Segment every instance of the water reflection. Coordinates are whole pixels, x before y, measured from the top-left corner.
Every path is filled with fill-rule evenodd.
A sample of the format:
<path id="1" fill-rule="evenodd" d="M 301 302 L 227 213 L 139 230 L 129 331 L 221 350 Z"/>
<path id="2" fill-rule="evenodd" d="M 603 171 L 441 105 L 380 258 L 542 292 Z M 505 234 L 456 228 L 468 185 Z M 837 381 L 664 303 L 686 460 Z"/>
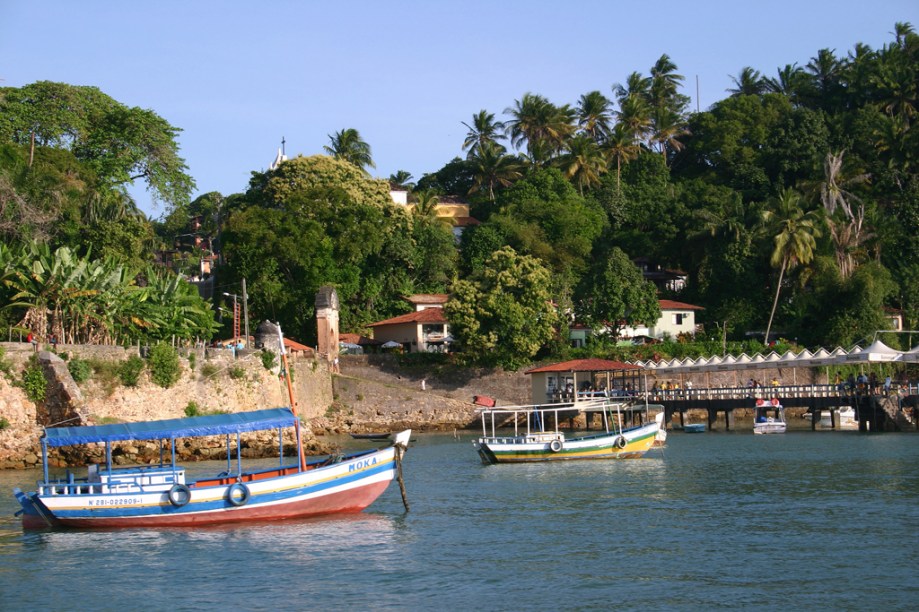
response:
<path id="1" fill-rule="evenodd" d="M 726 607 L 854 609 L 868 600 L 878 609 L 912 609 L 917 592 L 913 575 L 919 551 L 908 539 L 919 519 L 919 440 L 916 436 L 789 433 L 784 436 L 715 433 L 671 436 L 663 453 L 636 460 L 482 466 L 469 440 L 420 435 L 405 459 L 405 480 L 413 511 L 404 513 L 397 486 L 393 486 L 365 513 L 321 519 L 183 529 L 23 533 L 11 515 L 15 507 L 9 492 L 15 482 L 34 482 L 38 475 L 0 473 L 0 593 L 21 605 L 46 609 L 97 609 L 307 608 L 311 610 L 469 608 L 528 609 L 566 602 L 582 609 L 608 609 L 632 601 L 644 607 L 705 609 Z"/>

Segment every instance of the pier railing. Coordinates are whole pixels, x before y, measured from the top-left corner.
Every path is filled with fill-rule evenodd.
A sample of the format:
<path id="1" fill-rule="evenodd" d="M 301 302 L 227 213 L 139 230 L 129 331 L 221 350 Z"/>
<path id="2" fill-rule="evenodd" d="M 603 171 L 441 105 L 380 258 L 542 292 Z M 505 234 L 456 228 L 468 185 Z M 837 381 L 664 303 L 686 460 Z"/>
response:
<path id="1" fill-rule="evenodd" d="M 652 389 L 647 392 L 649 401 L 698 400 L 727 400 L 786 398 L 816 397 L 820 398 L 877 395 L 888 395 L 897 394 L 904 396 L 919 394 L 919 383 L 909 383 L 893 385 L 887 390 L 883 384 L 872 385 L 866 384 L 851 386 L 843 382 L 842 384 L 811 384 L 746 387 L 683 388 L 673 389 Z"/>

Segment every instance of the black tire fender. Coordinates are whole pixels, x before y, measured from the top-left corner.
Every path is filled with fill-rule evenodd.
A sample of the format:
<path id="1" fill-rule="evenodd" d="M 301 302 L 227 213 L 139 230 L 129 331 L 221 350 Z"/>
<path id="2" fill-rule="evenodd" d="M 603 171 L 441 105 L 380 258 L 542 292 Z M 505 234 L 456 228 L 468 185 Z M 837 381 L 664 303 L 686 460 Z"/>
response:
<path id="1" fill-rule="evenodd" d="M 177 483 L 170 488 L 167 495 L 170 503 L 176 507 L 181 507 L 186 505 L 190 501 L 191 495 L 189 487 L 184 484 Z"/>
<path id="2" fill-rule="evenodd" d="M 227 501 L 234 506 L 243 506 L 249 501 L 250 495 L 249 487 L 242 483 L 238 482 L 228 486 L 226 497 Z"/>

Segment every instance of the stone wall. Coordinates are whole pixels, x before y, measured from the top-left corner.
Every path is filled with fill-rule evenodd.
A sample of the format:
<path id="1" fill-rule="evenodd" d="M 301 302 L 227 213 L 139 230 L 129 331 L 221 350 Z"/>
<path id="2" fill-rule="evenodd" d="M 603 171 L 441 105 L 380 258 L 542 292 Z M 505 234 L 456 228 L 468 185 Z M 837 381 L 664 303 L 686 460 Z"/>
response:
<path id="1" fill-rule="evenodd" d="M 202 350 L 195 354 L 194 369 L 188 359 L 180 359 L 182 374 L 178 382 L 168 390 L 153 384 L 145 370 L 137 387 L 107 384 L 92 378 L 81 386 L 74 385 L 64 362 L 54 354 L 46 353 L 42 361 L 49 392 L 48 400 L 37 406 L 5 376 L 0 375 L 0 415 L 11 424 L 0 431 L 0 469 L 30 467 L 39 463 L 41 426 L 77 419 L 78 424 L 101 424 L 109 422 L 130 422 L 184 417 L 190 402 L 194 402 L 201 413 L 214 410 L 237 412 L 289 405 L 287 388 L 277 375 L 263 366 L 259 352 L 241 352 L 238 359 L 226 350 Z M 334 401 L 328 365 L 306 357 L 291 357 L 295 396 L 299 415 L 306 420 L 325 414 Z M 19 350 L 6 350 L 6 361 L 12 363 L 13 377 L 17 380 L 33 350 L 27 345 Z M 119 350 L 125 358 L 132 351 L 123 349 L 101 351 L 96 347 L 84 352 L 81 347 L 69 347 L 69 355 L 84 358 L 115 358 Z M 141 461 L 146 461 L 147 444 L 143 443 L 127 454 Z M 322 453 L 322 446 L 309 434 L 304 443 L 309 448 Z M 211 453 L 189 453 L 198 458 L 210 458 Z"/>

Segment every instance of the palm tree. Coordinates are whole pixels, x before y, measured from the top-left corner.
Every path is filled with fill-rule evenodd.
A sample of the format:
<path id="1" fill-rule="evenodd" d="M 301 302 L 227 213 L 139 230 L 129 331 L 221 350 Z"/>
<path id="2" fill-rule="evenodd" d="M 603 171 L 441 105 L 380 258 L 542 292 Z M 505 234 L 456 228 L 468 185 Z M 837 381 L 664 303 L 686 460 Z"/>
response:
<path id="1" fill-rule="evenodd" d="M 725 241 L 739 243 L 747 247 L 762 229 L 760 212 L 756 206 L 749 203 L 745 205 L 740 194 L 735 192 L 728 201 L 720 201 L 717 206 L 706 206 L 693 211 L 692 218 L 698 222 L 698 229 L 690 232 L 689 238 L 704 240 L 717 237 Z"/>
<path id="2" fill-rule="evenodd" d="M 617 191 L 621 189 L 621 171 L 623 163 L 627 163 L 636 158 L 640 151 L 640 146 L 629 129 L 622 123 L 617 123 L 604 143 L 603 147 L 610 161 L 615 160 L 617 169 Z"/>
<path id="3" fill-rule="evenodd" d="M 731 93 L 731 97 L 742 95 L 761 95 L 767 91 L 766 81 L 762 76 L 760 72 L 746 65 L 741 71 L 737 77 L 729 75 L 736 87 L 725 90 Z"/>
<path id="4" fill-rule="evenodd" d="M 667 54 L 663 54 L 652 67 L 650 72 L 651 76 L 650 95 L 652 105 L 657 106 L 666 106 L 677 94 L 677 90 L 684 80 L 683 76 L 676 73 L 677 66 L 671 60 Z"/>
<path id="5" fill-rule="evenodd" d="M 811 85 L 818 97 L 816 105 L 826 109 L 831 107 L 836 103 L 835 95 L 840 88 L 840 77 L 846 64 L 835 56 L 834 51 L 825 48 L 818 51 L 817 56 L 812 58 L 805 67 L 810 79 Z"/>
<path id="6" fill-rule="evenodd" d="M 774 232 L 774 247 L 769 263 L 774 267 L 779 267 L 779 274 L 775 296 L 768 323 L 764 341 L 768 345 L 771 328 L 785 272 L 800 264 L 807 264 L 812 260 L 816 246 L 816 238 L 821 235 L 819 227 L 819 213 L 813 210 L 805 212 L 802 207 L 800 194 L 792 190 L 784 190 L 775 202 L 775 210 L 766 209 L 762 216 L 764 224 Z"/>
<path id="7" fill-rule="evenodd" d="M 433 218 L 436 214 L 436 210 L 439 203 L 439 198 L 433 190 L 423 190 L 413 194 L 416 200 L 412 210 L 413 215 L 423 218 Z"/>
<path id="8" fill-rule="evenodd" d="M 875 96 L 880 109 L 889 116 L 897 116 L 903 119 L 908 127 L 919 106 L 919 88 L 915 74 L 914 64 L 904 59 L 904 54 L 897 46 L 892 49 L 886 49 L 878 54 L 878 63 L 869 71 L 871 84 L 876 92 Z"/>
<path id="9" fill-rule="evenodd" d="M 493 143 L 489 143 L 479 149 L 476 155 L 470 159 L 473 170 L 473 184 L 468 193 L 474 193 L 487 188 L 488 197 L 491 202 L 495 203 L 495 186 L 508 186 L 523 176 L 523 164 L 515 157 L 506 154 L 504 147 Z"/>
<path id="10" fill-rule="evenodd" d="M 329 136 L 330 145 L 322 147 L 327 153 L 337 159 L 346 161 L 356 166 L 366 173 L 366 167 L 376 168 L 372 158 L 370 145 L 363 140 L 357 130 L 349 127 Z"/>
<path id="11" fill-rule="evenodd" d="M 391 174 L 388 180 L 393 187 L 397 187 L 410 192 L 414 187 L 414 183 L 411 181 L 413 177 L 410 173 L 404 170 L 399 170 L 395 173 Z"/>
<path id="12" fill-rule="evenodd" d="M 650 100 L 650 95 L 651 79 L 642 75 L 637 72 L 632 72 L 627 78 L 625 84 L 617 84 L 612 87 L 620 107 L 623 105 L 624 101 L 630 98 L 639 98 L 645 101 Z"/>
<path id="13" fill-rule="evenodd" d="M 536 163 L 543 163 L 547 161 L 564 146 L 566 140 L 574 133 L 575 111 L 568 105 L 557 107 L 541 95 L 527 93 L 519 100 L 515 100 L 515 105 L 504 110 L 513 117 L 510 121 L 505 122 L 505 128 L 511 139 L 512 144 L 519 149 L 525 141 L 529 157 Z"/>
<path id="14" fill-rule="evenodd" d="M 585 187 L 589 188 L 599 183 L 601 175 L 605 173 L 607 163 L 603 152 L 598 143 L 584 133 L 570 139 L 567 152 L 556 159 L 556 165 L 562 170 L 566 177 L 577 185 L 579 192 L 583 197 Z"/>
<path id="15" fill-rule="evenodd" d="M 490 113 L 483 109 L 473 116 L 471 125 L 464 122 L 460 122 L 469 129 L 462 147 L 463 151 L 468 149 L 467 158 L 471 157 L 476 154 L 481 147 L 487 143 L 496 143 L 503 138 L 504 123 L 495 120 L 494 114 Z"/>
<path id="16" fill-rule="evenodd" d="M 895 40 L 896 46 L 903 48 L 906 46 L 906 43 L 910 36 L 915 34 L 913 26 L 908 22 L 896 22 L 893 34 L 895 35 Z"/>
<path id="17" fill-rule="evenodd" d="M 527 92 L 520 100 L 515 100 L 514 106 L 505 109 L 505 113 L 510 114 L 512 119 L 504 124 L 513 146 L 518 149 L 525 143 L 531 153 L 538 143 L 540 139 L 544 138 L 552 111 L 552 105 L 545 97 Z"/>
<path id="18" fill-rule="evenodd" d="M 777 76 L 774 78 L 765 78 L 764 83 L 765 92 L 782 94 L 794 101 L 800 94 L 806 80 L 806 76 L 803 70 L 796 64 L 786 64 L 785 67 L 777 70 Z"/>
<path id="19" fill-rule="evenodd" d="M 617 113 L 618 125 L 622 125 L 624 130 L 629 134 L 633 142 L 639 143 L 644 141 L 652 125 L 651 112 L 650 107 L 644 98 L 640 96 L 628 96 L 620 102 L 620 109 Z"/>
<path id="20" fill-rule="evenodd" d="M 668 165 L 667 151 L 679 152 L 683 147 L 683 143 L 678 139 L 690 134 L 686 123 L 679 114 L 666 107 L 654 109 L 652 119 L 650 139 L 650 143 L 657 143 L 665 164 Z"/>
<path id="21" fill-rule="evenodd" d="M 600 142 L 610 129 L 611 117 L 611 101 L 600 92 L 595 90 L 581 96 L 577 106 L 578 125 L 585 134 L 596 142 Z"/>
<path id="22" fill-rule="evenodd" d="M 651 69 L 650 86 L 648 92 L 648 99 L 650 106 L 658 111 L 667 110 L 681 118 L 690 102 L 690 97 L 678 93 L 678 89 L 684 81 L 684 77 L 676 72 L 677 67 L 670 59 L 668 55 L 664 54 L 657 61 Z"/>

